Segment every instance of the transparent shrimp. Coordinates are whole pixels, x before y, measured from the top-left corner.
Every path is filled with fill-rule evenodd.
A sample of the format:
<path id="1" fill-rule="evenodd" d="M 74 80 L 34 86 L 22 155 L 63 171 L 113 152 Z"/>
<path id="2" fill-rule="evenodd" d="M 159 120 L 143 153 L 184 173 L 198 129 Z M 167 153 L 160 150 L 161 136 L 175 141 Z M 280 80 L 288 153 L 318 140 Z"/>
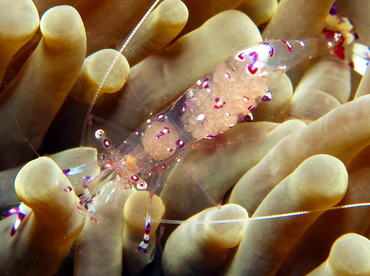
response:
<path id="1" fill-rule="evenodd" d="M 88 181 L 81 183 L 85 191 L 81 197 L 81 202 L 94 214 L 90 206 L 93 197 L 100 194 L 107 183 L 115 182 L 116 186 L 107 200 L 114 200 L 118 192 L 133 188 L 140 191 L 145 190 L 150 192 L 150 196 L 161 191 L 166 177 L 174 163 L 181 161 L 181 157 L 186 150 L 195 147 L 202 139 L 210 139 L 220 136 L 238 123 L 253 120 L 252 112 L 261 101 L 270 101 L 273 97 L 268 88 L 270 81 L 281 75 L 308 58 L 328 54 L 340 46 L 343 41 L 339 33 L 332 32 L 328 35 L 322 35 L 305 40 L 287 40 L 265 41 L 246 49 L 239 51 L 219 65 L 213 70 L 200 79 L 167 109 L 150 118 L 118 147 L 114 147 L 103 129 L 95 130 L 95 137 L 101 144 L 103 150 L 99 157 L 99 162 L 103 172 L 96 177 L 84 176 Z M 146 226 L 144 242 L 148 243 L 148 228 Z M 146 248 L 141 245 L 137 247 L 146 253 Z M 150 224 L 150 216 L 147 216 L 146 225 Z"/>
<path id="2" fill-rule="evenodd" d="M 335 46 L 336 41 L 326 41 L 323 35 L 302 41 L 298 40 L 266 41 L 238 52 L 200 79 L 190 88 L 174 103 L 170 107 L 149 119 L 119 146 L 115 148 L 103 129 L 95 130 L 95 138 L 99 140 L 104 151 L 99 157 L 105 178 L 109 173 L 109 178 L 113 180 L 119 179 L 120 186 L 124 188 L 134 187 L 139 190 L 148 190 L 154 193 L 161 187 L 161 175 L 181 156 L 181 152 L 196 145 L 201 139 L 211 139 L 221 135 L 240 122 L 253 120 L 252 112 L 261 101 L 270 101 L 273 97 L 268 88 L 270 80 L 276 78 L 306 59 L 322 54 L 329 53 Z M 96 185 L 95 181 L 101 181 L 101 177 L 84 184 L 88 186 L 97 186 L 94 193 L 99 193 L 100 185 Z M 337 42 L 341 36 L 336 36 Z"/>

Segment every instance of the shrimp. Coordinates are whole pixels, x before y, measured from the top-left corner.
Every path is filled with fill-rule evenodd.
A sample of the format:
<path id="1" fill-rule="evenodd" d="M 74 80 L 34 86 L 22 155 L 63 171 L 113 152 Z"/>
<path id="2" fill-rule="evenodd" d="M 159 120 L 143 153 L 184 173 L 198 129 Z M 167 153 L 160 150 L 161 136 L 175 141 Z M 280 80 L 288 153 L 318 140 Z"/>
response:
<path id="1" fill-rule="evenodd" d="M 303 40 L 286 40 L 264 41 L 254 46 L 237 52 L 199 80 L 169 107 L 146 121 L 140 128 L 135 131 L 123 142 L 118 147 L 114 147 L 105 131 L 101 129 L 95 130 L 95 137 L 101 144 L 103 151 L 99 156 L 99 162 L 102 172 L 97 176 L 83 175 L 84 182 L 75 184 L 75 189 L 82 191 L 80 203 L 94 215 L 95 211 L 91 204 L 94 197 L 102 193 L 107 183 L 111 181 L 116 181 L 117 188 L 111 191 L 115 193 L 121 189 L 125 190 L 133 187 L 137 190 L 147 190 L 152 195 L 161 191 L 165 177 L 174 163 L 179 161 L 184 152 L 190 148 L 194 148 L 201 141 L 205 139 L 212 139 L 221 135 L 239 123 L 253 120 L 252 112 L 261 101 L 268 101 L 272 100 L 272 94 L 268 87 L 270 82 L 309 58 L 334 52 L 338 57 L 343 58 L 344 53 L 342 49 L 343 37 L 339 32 L 328 31 L 323 35 Z M 118 53 L 107 70 L 91 102 L 83 128 L 85 134 L 91 112 L 103 85 L 119 57 Z M 147 17 L 160 1 L 156 0 L 134 29 L 120 49 L 119 53 L 123 52 L 134 35 Z M 63 169 L 66 176 L 83 172 L 80 167 Z M 150 224 L 150 215 L 146 220 L 146 224 Z"/>
<path id="2" fill-rule="evenodd" d="M 82 196 L 82 202 L 90 203 L 93 196 L 100 194 L 107 182 L 116 181 L 116 187 L 109 198 L 113 198 L 118 191 L 134 188 L 140 191 L 146 190 L 150 192 L 150 196 L 160 193 L 169 171 L 175 163 L 181 161 L 181 156 L 188 150 L 197 146 L 202 140 L 215 138 L 222 135 L 238 123 L 253 120 L 252 112 L 261 101 L 268 101 L 272 100 L 272 94 L 268 87 L 270 82 L 307 59 L 333 52 L 340 58 L 344 56 L 343 38 L 339 32 L 325 31 L 325 34 L 304 40 L 285 40 L 265 41 L 237 52 L 199 80 L 169 107 L 161 112 L 150 118 L 116 148 L 103 129 L 96 129 L 95 138 L 100 141 L 103 152 L 98 159 L 103 172 L 83 185 L 89 191 Z M 146 253 L 149 237 L 151 216 L 147 214 L 144 237 L 138 249 Z M 116 59 L 111 63 L 113 68 Z M 88 111 L 91 112 L 93 103 Z M 111 68 L 106 71 L 108 75 Z M 125 46 L 120 49 L 121 53 Z"/>

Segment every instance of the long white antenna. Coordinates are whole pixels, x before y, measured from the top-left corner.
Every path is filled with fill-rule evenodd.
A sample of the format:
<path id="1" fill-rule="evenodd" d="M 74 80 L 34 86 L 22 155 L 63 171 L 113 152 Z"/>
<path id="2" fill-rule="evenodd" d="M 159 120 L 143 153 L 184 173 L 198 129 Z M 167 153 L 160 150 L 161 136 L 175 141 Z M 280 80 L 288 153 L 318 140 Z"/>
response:
<path id="1" fill-rule="evenodd" d="M 222 224 L 235 223 L 255 221 L 268 220 L 272 219 L 287 218 L 291 217 L 296 216 L 306 215 L 314 213 L 346 209 L 364 207 L 370 207 L 370 202 L 363 202 L 361 203 L 355 203 L 343 205 L 335 206 L 330 208 L 314 210 L 300 211 L 291 212 L 276 214 L 260 216 L 252 217 L 244 219 L 231 219 L 215 220 L 199 221 L 173 220 L 169 219 L 153 220 L 151 221 L 166 224 L 173 224 L 177 225 L 184 224 L 195 224 L 199 225 L 212 224 Z"/>
<path id="2" fill-rule="evenodd" d="M 80 144 L 82 147 L 85 141 L 85 135 L 92 110 L 95 104 L 100 92 L 108 77 L 123 51 L 124 51 L 131 40 L 141 26 L 149 15 L 158 4 L 161 0 L 156 0 L 147 11 L 132 31 L 128 37 L 125 42 L 120 48 L 115 57 L 110 65 L 107 69 L 96 91 L 95 92 L 88 109 L 86 114 L 82 129 L 82 132 Z"/>

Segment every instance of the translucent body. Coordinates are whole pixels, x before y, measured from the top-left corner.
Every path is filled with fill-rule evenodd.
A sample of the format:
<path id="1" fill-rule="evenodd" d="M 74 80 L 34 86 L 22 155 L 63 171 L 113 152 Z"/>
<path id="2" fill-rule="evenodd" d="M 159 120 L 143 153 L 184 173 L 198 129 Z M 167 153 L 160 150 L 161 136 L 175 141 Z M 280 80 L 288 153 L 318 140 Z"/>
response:
<path id="1" fill-rule="evenodd" d="M 298 40 L 290 41 L 267 41 L 240 51 L 226 60 L 198 81 L 167 109 L 147 120 L 137 131 L 133 133 L 118 147 L 114 148 L 102 129 L 94 133 L 104 149 L 100 157 L 100 163 L 104 173 L 90 182 L 84 183 L 90 194 L 97 195 L 106 182 L 101 180 L 109 175 L 108 180 L 118 180 L 118 187 L 129 188 L 133 185 L 139 190 L 149 189 L 154 194 L 162 184 L 162 176 L 166 175 L 166 171 L 181 154 L 185 150 L 195 145 L 199 140 L 212 138 L 220 135 L 239 122 L 253 119 L 252 112 L 260 101 L 269 101 L 272 96 L 268 88 L 269 81 L 284 73 L 298 64 L 314 56 L 326 54 L 333 45 L 327 42 L 323 36 L 319 36 L 303 41 Z"/>

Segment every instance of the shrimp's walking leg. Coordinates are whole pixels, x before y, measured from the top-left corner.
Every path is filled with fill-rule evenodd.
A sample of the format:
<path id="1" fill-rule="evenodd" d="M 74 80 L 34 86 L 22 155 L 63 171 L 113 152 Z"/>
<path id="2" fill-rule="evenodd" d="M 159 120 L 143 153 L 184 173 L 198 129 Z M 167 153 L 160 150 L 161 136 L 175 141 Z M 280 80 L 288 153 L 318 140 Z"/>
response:
<path id="1" fill-rule="evenodd" d="M 145 268 L 143 267 L 152 261 L 155 253 L 155 244 L 156 230 L 164 212 L 164 206 L 161 199 L 156 195 L 150 196 L 150 193 L 145 191 L 137 191 L 130 195 L 125 204 L 124 211 L 124 228 L 123 237 L 124 261 L 128 268 L 130 273 L 134 274 Z M 145 249 L 147 254 L 137 251 L 136 253 L 133 249 L 141 246 L 141 242 L 143 242 L 143 238 L 151 241 L 143 246 L 143 250 Z M 151 224 L 149 228 L 148 222 Z M 150 222 L 148 219 L 150 216 Z"/>
<path id="2" fill-rule="evenodd" d="M 128 197 L 134 190 L 129 190 L 121 191 L 115 195 L 115 204 L 107 203 L 106 200 L 110 195 L 110 191 L 115 189 L 116 183 L 112 182 L 107 185 L 102 194 L 94 198 L 94 207 L 96 210 L 95 220 L 87 220 L 83 230 L 77 240 L 75 249 L 74 270 L 74 275 L 121 275 L 123 264 L 123 236 L 124 216 L 123 207 Z"/>
<path id="3" fill-rule="evenodd" d="M 143 251 L 146 255 L 148 251 L 148 247 L 150 240 L 151 223 L 151 219 L 150 215 L 147 214 L 145 222 L 145 228 L 143 238 L 139 245 L 138 244 L 137 250 L 139 251 Z"/>

